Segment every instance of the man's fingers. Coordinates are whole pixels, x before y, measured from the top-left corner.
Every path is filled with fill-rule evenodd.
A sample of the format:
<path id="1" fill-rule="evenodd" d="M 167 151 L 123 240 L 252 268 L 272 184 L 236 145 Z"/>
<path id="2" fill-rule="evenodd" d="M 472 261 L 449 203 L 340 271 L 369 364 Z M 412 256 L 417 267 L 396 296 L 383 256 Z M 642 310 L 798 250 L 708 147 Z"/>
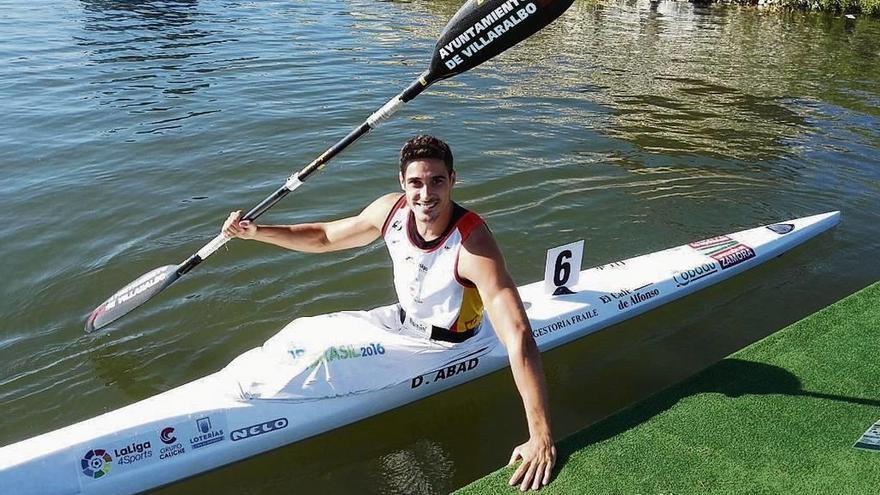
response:
<path id="1" fill-rule="evenodd" d="M 513 450 L 508 466 L 512 465 L 520 456 L 519 447 L 518 447 Z"/>
<path id="2" fill-rule="evenodd" d="M 550 481 L 551 476 L 554 463 L 555 462 L 552 462 L 545 465 L 543 476 L 542 484 L 546 486 Z"/>
<path id="3" fill-rule="evenodd" d="M 527 469 L 529 465 L 529 461 L 525 461 L 517 467 L 514 473 L 509 481 L 509 486 L 514 486 L 519 483 Z"/>
<path id="4" fill-rule="evenodd" d="M 520 486 L 520 490 L 524 491 L 528 490 L 531 485 L 536 473 L 537 465 L 536 463 L 530 462 L 528 468 L 525 473 L 524 477 Z"/>
<path id="5" fill-rule="evenodd" d="M 547 463 L 541 463 L 537 466 L 531 486 L 531 490 L 538 490 L 541 486 L 546 484 L 545 478 L 547 471 Z"/>
<path id="6" fill-rule="evenodd" d="M 241 210 L 237 210 L 230 213 L 221 230 L 224 235 L 229 238 L 233 238 L 236 237 L 242 233 L 242 229 L 239 224 L 239 220 L 241 216 Z"/>

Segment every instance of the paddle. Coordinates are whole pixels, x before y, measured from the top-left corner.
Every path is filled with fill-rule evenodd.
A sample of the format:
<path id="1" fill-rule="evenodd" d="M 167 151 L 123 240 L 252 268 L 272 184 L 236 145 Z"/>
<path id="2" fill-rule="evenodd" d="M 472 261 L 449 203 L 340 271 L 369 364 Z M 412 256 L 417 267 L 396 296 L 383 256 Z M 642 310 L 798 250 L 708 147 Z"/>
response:
<path id="1" fill-rule="evenodd" d="M 386 120 L 405 103 L 411 101 L 433 83 L 456 75 L 483 63 L 537 32 L 558 17 L 572 4 L 574 0 L 468 0 L 452 18 L 442 32 L 436 46 L 428 69 L 400 93 L 375 112 L 360 125 L 301 170 L 290 176 L 284 184 L 243 216 L 241 220 L 255 220 L 305 181 L 351 144 Z M 228 241 L 224 234 L 220 234 L 179 265 L 168 265 L 157 268 L 143 275 L 116 292 L 90 314 L 85 324 L 85 332 L 93 332 L 106 326 L 144 303 L 194 268 Z"/>

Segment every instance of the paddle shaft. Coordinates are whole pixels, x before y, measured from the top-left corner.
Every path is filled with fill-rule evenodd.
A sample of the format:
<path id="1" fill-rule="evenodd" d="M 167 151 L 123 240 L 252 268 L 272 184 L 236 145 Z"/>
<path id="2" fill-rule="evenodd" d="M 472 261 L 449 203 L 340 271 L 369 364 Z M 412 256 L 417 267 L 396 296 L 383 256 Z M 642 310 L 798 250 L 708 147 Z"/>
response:
<path id="1" fill-rule="evenodd" d="M 357 127 L 298 172 L 292 174 L 284 184 L 241 217 L 240 221 L 251 221 L 255 220 L 296 189 L 345 149 L 366 134 L 377 127 L 399 109 L 403 104 L 412 100 L 428 87 L 433 82 L 427 70 L 403 91 L 387 102 Z M 181 276 L 187 273 L 225 244 L 230 239 L 221 233 L 178 266 L 176 275 Z"/>

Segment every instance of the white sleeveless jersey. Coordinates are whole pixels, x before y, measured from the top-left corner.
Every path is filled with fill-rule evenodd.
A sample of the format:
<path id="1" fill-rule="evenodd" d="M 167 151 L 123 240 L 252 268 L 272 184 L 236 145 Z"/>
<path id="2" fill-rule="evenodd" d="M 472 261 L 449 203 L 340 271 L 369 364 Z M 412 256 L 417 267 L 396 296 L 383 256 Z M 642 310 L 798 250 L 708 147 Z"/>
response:
<path id="1" fill-rule="evenodd" d="M 453 214 L 452 225 L 435 246 L 433 241 L 427 249 L 417 237 L 413 217 L 403 195 L 390 212 L 383 227 L 383 236 L 393 262 L 394 284 L 400 305 L 409 318 L 454 332 L 465 332 L 476 328 L 482 320 L 483 304 L 474 285 L 458 276 L 457 269 L 458 257 L 463 243 L 473 230 L 484 223 L 478 215 L 455 205 L 457 214 Z"/>

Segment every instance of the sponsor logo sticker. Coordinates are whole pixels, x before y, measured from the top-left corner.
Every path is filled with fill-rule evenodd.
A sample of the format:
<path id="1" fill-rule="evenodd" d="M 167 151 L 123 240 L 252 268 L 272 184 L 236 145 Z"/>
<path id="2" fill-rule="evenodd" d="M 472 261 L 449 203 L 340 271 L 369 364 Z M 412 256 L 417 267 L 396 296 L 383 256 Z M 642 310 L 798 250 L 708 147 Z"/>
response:
<path id="1" fill-rule="evenodd" d="M 196 419 L 196 424 L 197 434 L 189 439 L 189 443 L 192 449 L 198 449 L 223 441 L 225 437 L 224 425 L 214 425 L 210 416 L 200 418 Z"/>
<path id="2" fill-rule="evenodd" d="M 174 455 L 184 452 L 183 446 L 177 443 L 177 437 L 180 433 L 180 424 L 175 427 L 166 427 L 160 430 L 154 430 L 130 437 L 113 438 L 106 442 L 102 447 L 90 450 L 84 454 L 79 463 L 79 467 L 85 477 L 85 482 L 97 480 L 108 475 L 112 467 L 114 473 L 125 473 L 131 470 L 139 469 Z"/>
<path id="3" fill-rule="evenodd" d="M 729 268 L 755 257 L 755 252 L 752 248 L 741 243 L 727 236 L 719 236 L 687 244 L 692 248 L 705 255 L 710 257 L 718 262 L 722 270 Z"/>
<path id="4" fill-rule="evenodd" d="M 729 268 L 755 257 L 755 253 L 753 249 L 747 246 L 741 244 L 730 249 L 711 256 L 720 263 L 722 270 Z"/>
<path id="5" fill-rule="evenodd" d="M 593 309 L 575 314 L 567 318 L 561 319 L 540 327 L 532 329 L 532 336 L 536 339 L 548 334 L 560 331 L 572 325 L 585 322 L 588 320 L 598 316 L 598 309 Z"/>
<path id="6" fill-rule="evenodd" d="M 651 289 L 647 289 L 654 284 L 650 283 L 634 289 L 621 289 L 620 291 L 608 293 L 598 297 L 603 304 L 607 304 L 617 300 L 617 310 L 626 310 L 660 295 L 660 289 L 656 287 Z"/>
<path id="7" fill-rule="evenodd" d="M 177 456 L 186 452 L 184 445 L 180 442 L 177 441 L 177 437 L 175 435 L 175 427 L 166 427 L 161 430 L 159 434 L 160 439 L 164 445 L 159 449 L 159 460 L 165 460 Z"/>
<path id="8" fill-rule="evenodd" d="M 230 439 L 234 442 L 279 430 L 286 428 L 289 423 L 287 418 L 282 417 L 276 419 L 234 430 L 230 433 Z"/>
<path id="9" fill-rule="evenodd" d="M 166 279 L 165 268 L 158 268 L 141 277 L 128 285 L 112 296 L 112 299 L 107 302 L 104 311 L 109 310 L 114 308 L 118 305 L 124 303 L 150 289 L 161 282 Z"/>
<path id="10" fill-rule="evenodd" d="M 709 263 L 705 263 L 694 268 L 683 271 L 677 271 L 673 274 L 673 278 L 677 285 L 677 287 L 682 287 L 699 280 L 712 275 L 719 271 L 719 265 L 715 262 L 711 262 Z"/>
<path id="11" fill-rule="evenodd" d="M 519 0 L 508 0 L 480 19 L 446 44 L 439 47 L 439 54 L 445 66 L 449 69 L 454 69 L 471 58 L 477 56 L 478 52 L 493 43 L 496 39 L 503 38 L 506 33 L 538 12 L 538 6 L 533 2 L 524 3 Z M 484 2 L 477 2 L 478 7 Z"/>
<path id="12" fill-rule="evenodd" d="M 171 427 L 167 427 L 160 431 L 160 440 L 166 445 L 175 443 L 177 439 L 174 435 L 175 428 Z"/>
<path id="13" fill-rule="evenodd" d="M 125 469 L 134 465 L 143 465 L 153 458 L 152 443 L 143 435 L 123 446 L 104 449 L 93 449 L 86 452 L 80 460 L 80 467 L 83 475 L 90 479 L 96 480 L 108 475 L 113 464 L 120 466 L 116 469 Z"/>
<path id="14" fill-rule="evenodd" d="M 137 463 L 151 458 L 153 454 L 151 442 L 147 441 L 141 442 L 135 441 L 119 449 L 114 449 L 114 454 L 116 457 L 116 463 L 120 465 L 125 465 Z"/>
<path id="15" fill-rule="evenodd" d="M 81 460 L 81 468 L 84 475 L 93 479 L 98 479 L 107 475 L 110 471 L 113 461 L 112 456 L 103 449 L 94 449 L 88 451 Z"/>

